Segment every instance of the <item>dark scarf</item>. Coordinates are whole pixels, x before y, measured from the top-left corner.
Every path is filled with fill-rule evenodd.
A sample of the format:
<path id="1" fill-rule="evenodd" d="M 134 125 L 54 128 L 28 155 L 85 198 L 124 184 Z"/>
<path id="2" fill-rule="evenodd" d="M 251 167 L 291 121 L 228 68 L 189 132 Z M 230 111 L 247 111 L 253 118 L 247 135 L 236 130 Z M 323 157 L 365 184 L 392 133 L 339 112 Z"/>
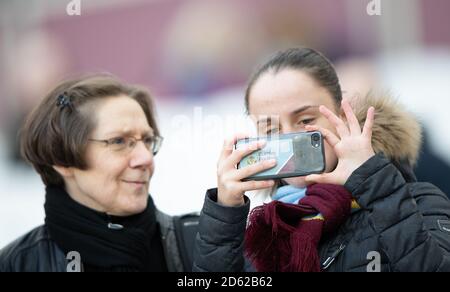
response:
<path id="1" fill-rule="evenodd" d="M 273 271 L 278 272 L 286 271 L 295 272 L 321 272 L 318 246 L 322 236 L 332 233 L 348 218 L 351 212 L 352 200 L 351 194 L 342 186 L 326 184 L 315 184 L 307 187 L 306 196 L 296 204 L 291 204 L 275 201 L 256 208 L 250 214 L 248 227 L 246 231 L 245 246 L 247 255 L 257 270 L 261 272 Z"/>
<path id="2" fill-rule="evenodd" d="M 142 213 L 126 217 L 111 216 L 88 208 L 74 201 L 62 187 L 46 187 L 46 201 L 44 206 L 46 215 L 45 222 L 51 238 L 66 254 L 71 251 L 77 251 L 80 255 L 84 271 L 167 271 L 160 235 L 159 226 L 156 220 L 154 201 L 149 196 L 147 207 Z M 121 224 L 112 226 L 108 223 Z"/>

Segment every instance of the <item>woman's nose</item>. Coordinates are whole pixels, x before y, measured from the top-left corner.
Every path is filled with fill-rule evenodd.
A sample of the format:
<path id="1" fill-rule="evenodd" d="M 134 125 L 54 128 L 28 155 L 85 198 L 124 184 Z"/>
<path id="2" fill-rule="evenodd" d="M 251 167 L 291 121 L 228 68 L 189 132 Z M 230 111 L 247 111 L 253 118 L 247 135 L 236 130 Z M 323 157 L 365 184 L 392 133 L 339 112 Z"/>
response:
<path id="1" fill-rule="evenodd" d="M 280 134 L 287 134 L 294 133 L 296 131 L 295 128 L 289 125 L 284 125 L 286 126 L 282 127 L 282 130 L 281 128 Z"/>
<path id="2" fill-rule="evenodd" d="M 301 132 L 305 132 L 306 130 L 302 128 L 300 128 L 294 125 L 285 125 L 280 132 L 280 134 L 287 134 Z"/>
<path id="3" fill-rule="evenodd" d="M 144 143 L 142 141 L 138 141 L 133 150 L 132 151 L 130 163 L 130 167 L 134 168 L 139 167 L 147 167 L 153 163 L 153 159 L 154 157 L 152 151 L 146 147 Z"/>

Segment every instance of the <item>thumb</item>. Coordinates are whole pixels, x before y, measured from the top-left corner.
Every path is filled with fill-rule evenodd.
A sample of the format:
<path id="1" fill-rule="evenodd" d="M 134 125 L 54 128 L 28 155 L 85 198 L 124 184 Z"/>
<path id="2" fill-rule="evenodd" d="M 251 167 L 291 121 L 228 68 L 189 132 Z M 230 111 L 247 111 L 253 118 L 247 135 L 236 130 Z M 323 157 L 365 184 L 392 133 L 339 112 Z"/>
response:
<path id="1" fill-rule="evenodd" d="M 329 173 L 325 173 L 323 174 L 312 174 L 305 177 L 305 181 L 310 182 L 319 183 L 323 183 L 328 184 L 333 182 L 332 177 Z"/>

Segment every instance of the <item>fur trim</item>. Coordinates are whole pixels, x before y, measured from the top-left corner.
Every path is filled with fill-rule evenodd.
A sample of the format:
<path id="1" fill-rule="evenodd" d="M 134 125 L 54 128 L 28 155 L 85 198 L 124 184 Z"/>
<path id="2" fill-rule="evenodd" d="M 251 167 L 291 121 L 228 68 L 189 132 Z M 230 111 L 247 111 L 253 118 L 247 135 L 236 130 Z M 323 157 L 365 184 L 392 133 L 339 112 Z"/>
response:
<path id="1" fill-rule="evenodd" d="M 350 100 L 355 114 L 362 128 L 366 119 L 367 111 L 371 105 L 375 108 L 375 118 L 372 133 L 372 144 L 373 148 L 376 153 L 382 152 L 387 157 L 392 160 L 399 161 L 406 160 L 412 167 L 417 161 L 422 141 L 422 132 L 420 124 L 412 114 L 405 110 L 405 107 L 392 97 L 387 94 L 374 94 L 372 91 L 363 98 L 355 98 Z"/>

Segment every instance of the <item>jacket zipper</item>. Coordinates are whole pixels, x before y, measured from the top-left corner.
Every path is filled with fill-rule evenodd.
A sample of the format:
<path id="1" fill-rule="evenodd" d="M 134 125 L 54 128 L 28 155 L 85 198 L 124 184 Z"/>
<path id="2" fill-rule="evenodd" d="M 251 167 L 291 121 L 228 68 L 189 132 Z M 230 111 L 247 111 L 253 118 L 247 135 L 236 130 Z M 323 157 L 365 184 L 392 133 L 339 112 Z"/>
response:
<path id="1" fill-rule="evenodd" d="M 332 253 L 332 255 L 325 260 L 322 264 L 322 270 L 327 270 L 335 260 L 338 256 L 344 250 L 346 246 L 343 242 L 338 249 Z"/>

